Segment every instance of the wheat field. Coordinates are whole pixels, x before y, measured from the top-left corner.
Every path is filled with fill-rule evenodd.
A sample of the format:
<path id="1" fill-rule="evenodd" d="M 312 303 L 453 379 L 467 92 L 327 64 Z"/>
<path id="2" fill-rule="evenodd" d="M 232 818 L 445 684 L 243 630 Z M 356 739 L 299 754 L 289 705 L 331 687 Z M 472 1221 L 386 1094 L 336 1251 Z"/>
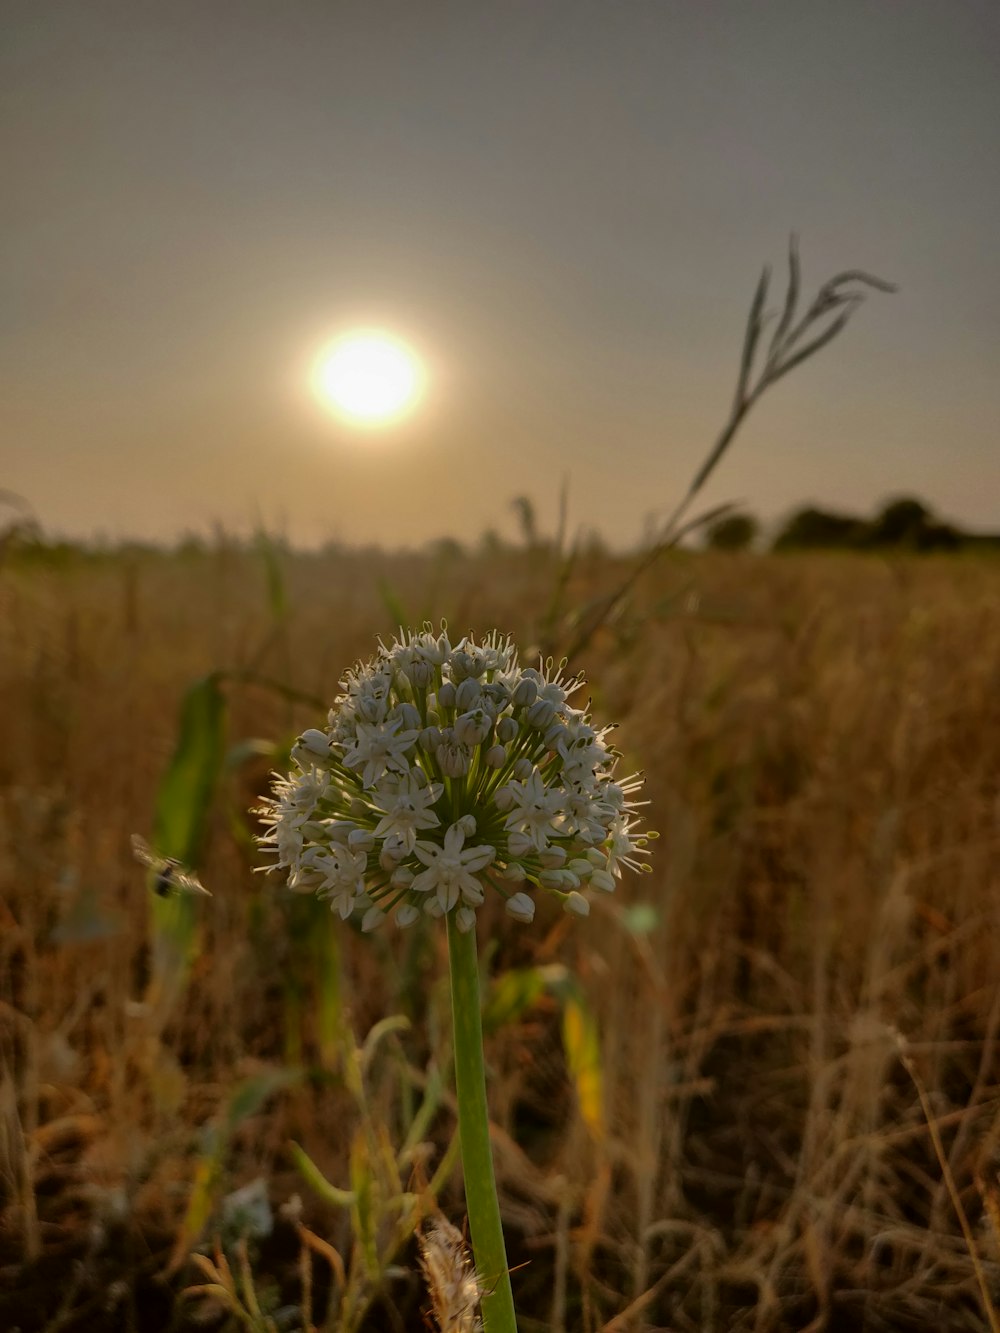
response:
<path id="1" fill-rule="evenodd" d="M 672 554 L 656 566 L 580 655 L 597 719 L 615 722 L 625 771 L 645 770 L 648 824 L 659 831 L 650 875 L 629 877 L 581 923 L 543 910 L 529 928 L 487 913 L 481 938 L 493 1144 L 517 1308 L 523 1330 L 975 1330 L 1000 1328 L 1000 899 L 1000 565 L 988 558 Z M 558 616 L 549 613 L 561 575 L 548 548 L 416 556 L 258 551 L 220 540 L 214 549 L 9 563 L 0 570 L 0 1322 L 3 1330 L 422 1329 L 429 1305 L 404 1196 L 462 1226 L 443 935 L 431 928 L 368 939 L 260 873 L 251 808 L 298 732 L 316 723 L 345 669 L 396 624 L 446 617 L 454 633 L 495 628 L 559 652 L 575 635 L 565 615 L 611 588 L 622 570 L 596 550 L 565 571 Z M 222 759 L 187 817 L 203 831 L 197 869 L 213 897 L 180 907 L 151 895 L 129 849 L 133 832 L 152 840 L 191 687 L 209 680 Z"/>

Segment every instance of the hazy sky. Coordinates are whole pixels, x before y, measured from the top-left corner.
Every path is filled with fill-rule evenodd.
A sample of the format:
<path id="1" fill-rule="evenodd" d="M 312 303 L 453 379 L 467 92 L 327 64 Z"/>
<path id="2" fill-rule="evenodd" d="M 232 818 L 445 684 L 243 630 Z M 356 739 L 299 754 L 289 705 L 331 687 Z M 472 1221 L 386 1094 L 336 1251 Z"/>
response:
<path id="1" fill-rule="evenodd" d="M 800 233 L 806 294 L 841 268 L 862 267 L 901 284 L 898 296 L 873 295 L 841 338 L 763 399 L 705 499 L 741 498 L 766 517 L 806 500 L 867 511 L 887 494 L 914 492 L 956 521 L 1000 529 L 1000 5 L 994 0 L 310 0 L 0 1 L 0 486 L 26 496 L 49 531 L 166 537 L 214 520 L 245 530 L 259 513 L 303 544 L 334 538 L 404 544 L 444 533 L 471 539 L 489 525 L 511 532 L 510 497 L 527 492 L 552 527 L 561 476 L 570 474 L 572 519 L 624 544 L 677 499 L 729 410 L 747 307 L 763 262 L 782 270 L 789 231 Z M 431 381 L 423 407 L 402 425 L 375 434 L 346 427 L 316 405 L 305 384 L 312 354 L 329 335 L 375 322 L 405 338 L 426 357 Z"/>

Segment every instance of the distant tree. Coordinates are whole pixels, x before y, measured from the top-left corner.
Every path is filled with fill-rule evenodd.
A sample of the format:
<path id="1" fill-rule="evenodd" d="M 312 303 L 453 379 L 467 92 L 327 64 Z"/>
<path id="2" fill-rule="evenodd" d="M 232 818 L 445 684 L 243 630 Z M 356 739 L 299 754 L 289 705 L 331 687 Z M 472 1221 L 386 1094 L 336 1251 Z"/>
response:
<path id="1" fill-rule="evenodd" d="M 705 545 L 712 549 L 731 551 L 745 550 L 751 546 L 759 534 L 760 522 L 750 514 L 737 513 L 724 516 L 708 526 L 705 537 Z"/>
<path id="2" fill-rule="evenodd" d="M 934 518 L 929 508 L 920 501 L 911 497 L 900 497 L 884 505 L 870 525 L 864 544 L 881 548 L 888 547 L 906 548 L 920 551 L 957 549 L 963 544 L 964 534 L 957 528 Z"/>
<path id="3" fill-rule="evenodd" d="M 920 551 L 943 550 L 959 550 L 967 544 L 967 535 L 960 530 L 949 524 L 941 522 L 928 523 L 920 534 L 917 545 Z"/>
<path id="4" fill-rule="evenodd" d="M 900 497 L 885 504 L 870 524 L 866 536 L 866 544 L 881 546 L 918 546 L 921 536 L 928 527 L 931 516 L 929 508 L 920 501 L 911 497 Z"/>
<path id="5" fill-rule="evenodd" d="M 773 544 L 774 550 L 795 549 L 850 547 L 856 546 L 864 539 L 868 526 L 863 519 L 806 506 L 792 514 L 778 534 Z"/>

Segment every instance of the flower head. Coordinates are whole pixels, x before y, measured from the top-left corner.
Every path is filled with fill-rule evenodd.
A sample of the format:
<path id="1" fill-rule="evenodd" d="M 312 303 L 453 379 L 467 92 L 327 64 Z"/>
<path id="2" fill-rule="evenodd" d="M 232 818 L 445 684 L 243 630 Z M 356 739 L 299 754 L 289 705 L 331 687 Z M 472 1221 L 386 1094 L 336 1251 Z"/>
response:
<path id="1" fill-rule="evenodd" d="M 391 914 L 400 928 L 413 924 L 423 912 L 437 918 L 453 912 L 460 931 L 471 930 L 489 888 L 501 896 L 514 919 L 531 922 L 539 890 L 554 895 L 572 915 L 587 915 L 587 891 L 612 892 L 623 868 L 644 869 L 648 836 L 638 832 L 635 799 L 642 779 L 614 780 L 618 754 L 608 743 L 609 729 L 595 727 L 588 713 L 567 703 L 583 682 L 549 661 L 522 670 L 512 641 L 494 632 L 478 643 L 470 636 L 452 647 L 446 632 L 425 628 L 380 645 L 375 658 L 348 671 L 324 729 L 309 728 L 292 748 L 292 773 L 276 776 L 271 796 L 259 810 L 266 830 L 259 843 L 274 853 L 295 892 L 317 892 L 345 919 L 358 909 L 364 930 L 373 930 Z"/>

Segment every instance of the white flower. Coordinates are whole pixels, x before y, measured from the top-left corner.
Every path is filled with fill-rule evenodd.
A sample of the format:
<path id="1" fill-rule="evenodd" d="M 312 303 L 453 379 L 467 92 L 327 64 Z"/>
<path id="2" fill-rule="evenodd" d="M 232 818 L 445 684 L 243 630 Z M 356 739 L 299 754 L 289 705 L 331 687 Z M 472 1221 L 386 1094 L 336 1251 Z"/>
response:
<path id="1" fill-rule="evenodd" d="M 435 893 L 443 911 L 449 911 L 457 904 L 460 894 L 469 905 L 478 906 L 484 899 L 482 886 L 475 876 L 475 872 L 484 869 L 495 858 L 495 849 L 489 845 L 464 848 L 465 830 L 457 824 L 453 824 L 446 832 L 443 847 L 423 840 L 416 843 L 415 855 L 427 868 L 414 879 L 410 889 L 416 893 Z"/>
<path id="2" fill-rule="evenodd" d="M 345 752 L 343 763 L 350 768 L 363 768 L 362 783 L 365 788 L 371 788 L 385 774 L 390 771 L 405 773 L 409 766 L 406 754 L 416 740 L 419 733 L 416 729 L 399 730 L 403 720 L 397 718 L 383 723 L 358 722 L 354 746 Z"/>
<path id="3" fill-rule="evenodd" d="M 437 802 L 445 789 L 440 782 L 420 787 L 412 776 L 394 792 L 388 791 L 373 800 L 373 808 L 384 815 L 374 829 L 374 838 L 382 838 L 391 833 L 397 834 L 406 852 L 414 852 L 417 832 L 434 828 L 440 824 L 440 819 L 431 807 Z"/>
<path id="4" fill-rule="evenodd" d="M 275 777 L 272 794 L 260 810 L 265 828 L 259 842 L 287 873 L 290 889 L 318 893 L 344 918 L 359 911 L 363 930 L 374 930 L 389 916 L 402 928 L 451 913 L 459 931 L 472 931 L 488 889 L 502 896 L 509 914 L 526 923 L 533 918 L 539 889 L 553 896 L 573 915 L 585 916 L 590 892 L 613 892 L 624 869 L 645 869 L 647 835 L 638 832 L 637 809 L 641 777 L 615 779 L 617 755 L 586 710 L 572 708 L 567 701 L 582 683 L 548 661 L 522 670 L 511 640 L 495 631 L 478 643 L 469 635 L 453 647 L 446 633 L 426 627 L 419 633 L 404 634 L 346 673 L 325 730 L 310 727 L 296 741 L 291 774 Z"/>
<path id="5" fill-rule="evenodd" d="M 513 781 L 507 785 L 513 801 L 505 823 L 505 829 L 525 832 L 536 850 L 541 851 L 546 848 L 547 834 L 553 831 L 553 821 L 564 805 L 564 794 L 560 789 L 547 787 L 537 768 L 524 782 Z"/>
<path id="6" fill-rule="evenodd" d="M 607 845 L 607 856 L 608 868 L 614 876 L 620 878 L 622 865 L 634 870 L 642 869 L 642 863 L 635 858 L 649 854 L 643 850 L 642 841 L 632 839 L 632 831 L 635 825 L 624 813 L 615 817 L 609 830 L 610 836 Z"/>
<path id="7" fill-rule="evenodd" d="M 355 897 L 363 892 L 367 857 L 363 851 L 355 851 L 341 844 L 330 843 L 325 850 L 315 850 L 308 860 L 308 867 L 321 876 L 317 891 L 318 895 L 329 899 L 332 907 L 345 919 L 350 915 Z"/>

